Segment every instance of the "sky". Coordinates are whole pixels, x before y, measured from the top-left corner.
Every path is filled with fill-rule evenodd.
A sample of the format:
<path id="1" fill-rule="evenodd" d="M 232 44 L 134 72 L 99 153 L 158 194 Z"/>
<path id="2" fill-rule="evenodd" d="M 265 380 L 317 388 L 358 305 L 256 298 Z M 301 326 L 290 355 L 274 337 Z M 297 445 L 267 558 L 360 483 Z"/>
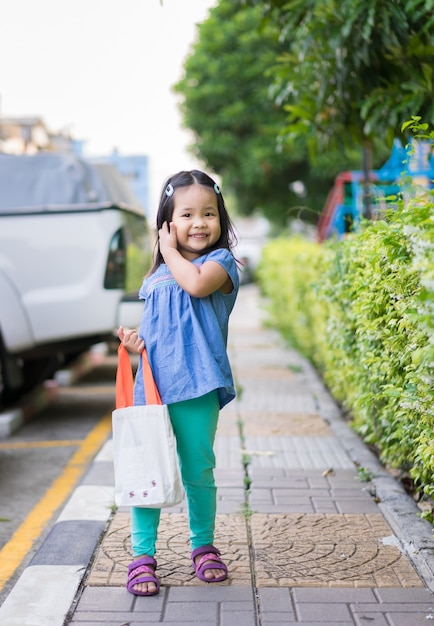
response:
<path id="1" fill-rule="evenodd" d="M 164 179 L 175 171 L 201 166 L 187 151 L 192 139 L 190 133 L 182 129 L 176 96 L 170 89 L 182 76 L 184 62 L 196 37 L 196 24 L 206 19 L 209 9 L 217 4 L 215 0 L 2 0 L 0 50 L 0 115 L 5 117 L 34 115 L 43 119 L 50 130 L 70 132 L 75 139 L 85 140 L 84 155 L 95 156 L 110 154 L 115 147 L 122 154 L 147 154 L 150 161 L 151 205 L 156 202 Z"/>

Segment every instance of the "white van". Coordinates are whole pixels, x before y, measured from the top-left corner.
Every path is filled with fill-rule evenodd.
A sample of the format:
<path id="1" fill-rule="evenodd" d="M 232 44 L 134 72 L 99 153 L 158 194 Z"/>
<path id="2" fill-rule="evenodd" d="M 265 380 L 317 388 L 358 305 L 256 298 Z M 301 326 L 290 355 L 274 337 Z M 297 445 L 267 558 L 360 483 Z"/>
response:
<path id="1" fill-rule="evenodd" d="M 95 343 L 108 340 L 119 324 L 131 326 L 139 323 L 142 309 L 136 295 L 150 262 L 149 232 L 143 210 L 118 170 L 107 164 L 90 164 L 68 153 L 40 153 L 33 156 L 0 154 L 0 395 L 3 402 L 15 399 L 41 380 L 51 375 L 63 364 Z"/>

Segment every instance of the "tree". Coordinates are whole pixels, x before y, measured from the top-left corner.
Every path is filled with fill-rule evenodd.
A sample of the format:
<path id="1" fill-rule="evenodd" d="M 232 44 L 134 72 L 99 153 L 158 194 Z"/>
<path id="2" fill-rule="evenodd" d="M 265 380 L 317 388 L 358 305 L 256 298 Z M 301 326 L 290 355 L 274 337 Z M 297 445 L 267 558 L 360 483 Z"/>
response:
<path id="1" fill-rule="evenodd" d="M 286 44 L 286 51 L 280 58 L 279 68 L 275 75 L 275 96 L 278 102 L 283 104 L 287 112 L 286 136 L 290 144 L 294 137 L 306 136 L 312 152 L 334 145 L 355 141 L 364 146 L 366 175 L 371 166 L 371 153 L 374 136 L 381 135 L 390 146 L 393 139 L 398 136 L 401 123 L 415 114 L 430 122 L 434 117 L 434 4 L 432 0 L 314 0 L 239 0 L 238 6 L 260 6 L 273 24 L 277 22 L 279 39 Z"/>
<path id="2" fill-rule="evenodd" d="M 269 73 L 279 55 L 283 54 L 287 46 L 276 38 L 276 28 L 272 22 L 260 29 L 262 13 L 260 7 L 246 7 L 242 11 L 230 0 L 221 0 L 211 12 L 208 19 L 199 26 L 198 39 L 184 65 L 185 74 L 174 88 L 182 97 L 181 109 L 185 125 L 194 132 L 195 140 L 192 150 L 209 167 L 221 175 L 225 187 L 234 192 L 241 213 L 248 214 L 260 208 L 272 221 L 282 224 L 286 222 L 289 207 L 300 204 L 300 199 L 289 186 L 295 181 L 302 181 L 307 189 L 307 196 L 302 202 L 319 211 L 337 172 L 348 167 L 348 162 L 342 153 L 327 156 L 327 167 L 312 168 L 309 162 L 305 138 L 288 145 L 278 141 L 279 133 L 285 124 L 286 112 L 271 98 Z"/>

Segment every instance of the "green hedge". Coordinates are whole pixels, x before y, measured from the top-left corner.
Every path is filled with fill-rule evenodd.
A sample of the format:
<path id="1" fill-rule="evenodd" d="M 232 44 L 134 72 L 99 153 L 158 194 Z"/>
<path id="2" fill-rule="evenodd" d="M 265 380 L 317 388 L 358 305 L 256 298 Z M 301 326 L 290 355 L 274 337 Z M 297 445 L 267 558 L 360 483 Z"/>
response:
<path id="1" fill-rule="evenodd" d="M 258 282 L 268 299 L 272 323 L 317 366 L 335 398 L 348 408 L 353 418 L 352 424 L 365 440 L 377 446 L 385 463 L 409 471 L 421 492 L 429 496 L 434 496 L 434 206 L 432 192 L 425 192 L 423 196 L 416 194 L 402 202 L 383 220 L 366 224 L 356 233 L 341 241 L 322 245 L 295 238 L 280 238 L 269 243 L 264 250 L 258 273 Z"/>

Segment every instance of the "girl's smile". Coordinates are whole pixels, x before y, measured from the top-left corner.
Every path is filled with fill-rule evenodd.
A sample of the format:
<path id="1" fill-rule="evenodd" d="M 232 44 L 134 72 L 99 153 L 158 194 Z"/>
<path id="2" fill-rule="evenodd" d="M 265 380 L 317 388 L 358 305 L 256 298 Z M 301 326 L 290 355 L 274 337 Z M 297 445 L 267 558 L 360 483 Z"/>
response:
<path id="1" fill-rule="evenodd" d="M 174 196 L 174 208 L 171 222 L 175 225 L 179 253 L 187 259 L 192 260 L 200 256 L 218 241 L 221 235 L 220 219 L 216 194 L 214 189 L 198 184 L 176 189 Z"/>

